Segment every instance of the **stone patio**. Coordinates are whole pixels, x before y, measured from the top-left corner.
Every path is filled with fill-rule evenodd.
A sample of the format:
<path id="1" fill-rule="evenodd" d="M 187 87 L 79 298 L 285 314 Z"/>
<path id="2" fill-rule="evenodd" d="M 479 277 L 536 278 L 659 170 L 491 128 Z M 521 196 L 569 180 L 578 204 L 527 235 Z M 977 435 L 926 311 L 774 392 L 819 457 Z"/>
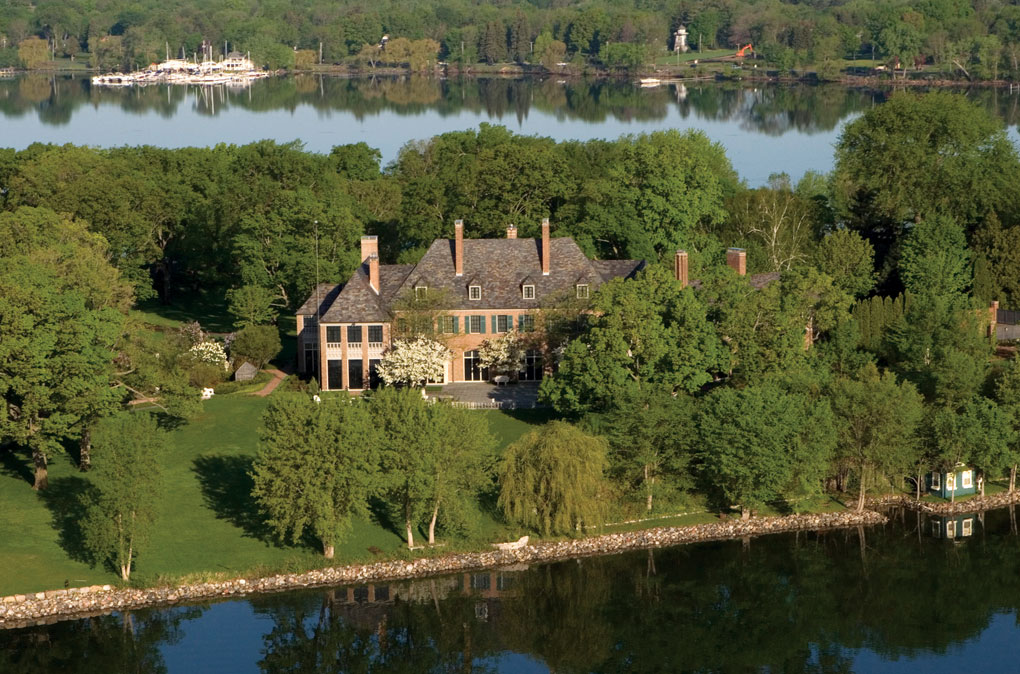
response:
<path id="1" fill-rule="evenodd" d="M 444 385 L 441 392 L 429 393 L 429 397 L 444 399 L 452 399 L 456 404 L 471 408 L 486 409 L 532 409 L 538 407 L 538 382 L 513 383 L 499 386 L 489 383 L 457 383 Z"/>

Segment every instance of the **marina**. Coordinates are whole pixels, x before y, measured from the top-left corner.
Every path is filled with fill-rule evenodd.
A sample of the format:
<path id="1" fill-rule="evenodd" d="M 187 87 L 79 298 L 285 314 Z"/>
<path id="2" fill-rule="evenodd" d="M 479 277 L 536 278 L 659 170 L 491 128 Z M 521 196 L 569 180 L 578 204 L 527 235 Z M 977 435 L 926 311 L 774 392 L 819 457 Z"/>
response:
<path id="1" fill-rule="evenodd" d="M 129 73 L 113 73 L 95 76 L 91 78 L 92 85 L 113 87 L 142 86 L 154 84 L 191 84 L 205 86 L 228 84 L 238 86 L 246 86 L 258 79 L 268 77 L 271 73 L 256 67 L 248 55 L 232 52 L 218 62 L 210 58 L 200 61 L 191 61 L 184 59 L 170 59 L 157 64 L 152 64 L 143 70 Z"/>

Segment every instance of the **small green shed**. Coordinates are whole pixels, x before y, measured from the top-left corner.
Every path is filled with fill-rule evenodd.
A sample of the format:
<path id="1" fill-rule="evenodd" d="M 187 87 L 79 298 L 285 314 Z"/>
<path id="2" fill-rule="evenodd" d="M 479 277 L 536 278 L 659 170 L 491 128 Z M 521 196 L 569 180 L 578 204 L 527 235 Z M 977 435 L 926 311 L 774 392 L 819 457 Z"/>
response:
<path id="1" fill-rule="evenodd" d="M 972 467 L 959 463 L 953 470 L 933 471 L 929 473 L 926 480 L 928 492 L 946 499 L 952 499 L 955 491 L 955 497 L 977 493 L 977 487 L 975 473 Z"/>

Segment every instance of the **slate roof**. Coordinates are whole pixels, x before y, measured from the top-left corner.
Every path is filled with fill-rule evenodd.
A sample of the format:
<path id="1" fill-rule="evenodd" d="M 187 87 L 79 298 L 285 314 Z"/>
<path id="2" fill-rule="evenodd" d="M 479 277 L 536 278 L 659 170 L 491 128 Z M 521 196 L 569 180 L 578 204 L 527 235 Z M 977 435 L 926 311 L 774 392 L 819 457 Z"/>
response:
<path id="1" fill-rule="evenodd" d="M 320 283 L 318 287 L 318 293 L 314 289 L 306 301 L 297 311 L 296 314 L 308 316 L 320 314 L 325 314 L 329 307 L 336 298 L 342 287 L 341 285 L 328 283 Z M 316 311 L 316 300 L 317 296 L 319 300 L 319 312 Z"/>
<path id="2" fill-rule="evenodd" d="M 542 275 L 541 239 L 464 239 L 463 244 L 463 276 L 455 275 L 454 239 L 436 239 L 417 265 L 380 265 L 380 293 L 375 293 L 368 281 L 368 266 L 363 264 L 333 298 L 321 317 L 323 322 L 379 322 L 389 320 L 393 301 L 405 293 L 411 293 L 416 285 L 428 286 L 429 290 L 442 292 L 447 299 L 444 308 L 451 310 L 533 309 L 565 296 L 574 297 L 576 284 L 588 284 L 590 297 L 599 285 L 615 277 L 630 277 L 645 267 L 644 260 L 617 260 L 597 261 L 589 260 L 571 237 L 550 239 L 550 275 Z M 481 285 L 481 300 L 468 300 L 468 285 Z M 526 284 L 535 286 L 535 299 L 524 300 L 521 287 Z M 314 298 L 301 307 L 298 313 L 314 313 Z"/>

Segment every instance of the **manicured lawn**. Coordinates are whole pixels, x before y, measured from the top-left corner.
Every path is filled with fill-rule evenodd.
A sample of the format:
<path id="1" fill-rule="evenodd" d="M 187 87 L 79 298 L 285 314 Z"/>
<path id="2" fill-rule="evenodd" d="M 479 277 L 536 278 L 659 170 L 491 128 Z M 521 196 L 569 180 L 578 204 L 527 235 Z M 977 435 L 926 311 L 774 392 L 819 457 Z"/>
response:
<path id="1" fill-rule="evenodd" d="M 314 542 L 283 546 L 270 539 L 250 495 L 251 481 L 248 475 L 256 447 L 258 421 L 269 400 L 241 394 L 216 397 L 203 403 L 203 414 L 170 432 L 171 449 L 164 463 L 164 488 L 157 525 L 149 545 L 138 558 L 133 579 L 144 585 L 165 578 L 251 571 L 297 570 L 325 563 Z M 39 495 L 31 490 L 28 459 L 5 451 L 0 469 L 0 553 L 0 595 L 63 587 L 65 579 L 73 586 L 118 582 L 115 573 L 74 560 L 82 556 L 75 535 L 79 513 L 78 496 L 88 484 L 88 474 L 79 473 L 68 457 L 58 457 L 51 463 L 51 488 Z M 337 563 L 372 560 L 379 556 L 403 555 L 404 541 L 396 529 L 371 521 L 358 521 L 347 541 L 337 548 Z M 543 411 L 522 411 L 506 414 L 499 411 L 478 411 L 487 418 L 502 447 L 548 417 Z M 506 527 L 492 515 L 492 503 L 481 504 L 479 522 L 470 539 L 446 541 L 453 548 L 482 540 L 504 540 Z"/>

